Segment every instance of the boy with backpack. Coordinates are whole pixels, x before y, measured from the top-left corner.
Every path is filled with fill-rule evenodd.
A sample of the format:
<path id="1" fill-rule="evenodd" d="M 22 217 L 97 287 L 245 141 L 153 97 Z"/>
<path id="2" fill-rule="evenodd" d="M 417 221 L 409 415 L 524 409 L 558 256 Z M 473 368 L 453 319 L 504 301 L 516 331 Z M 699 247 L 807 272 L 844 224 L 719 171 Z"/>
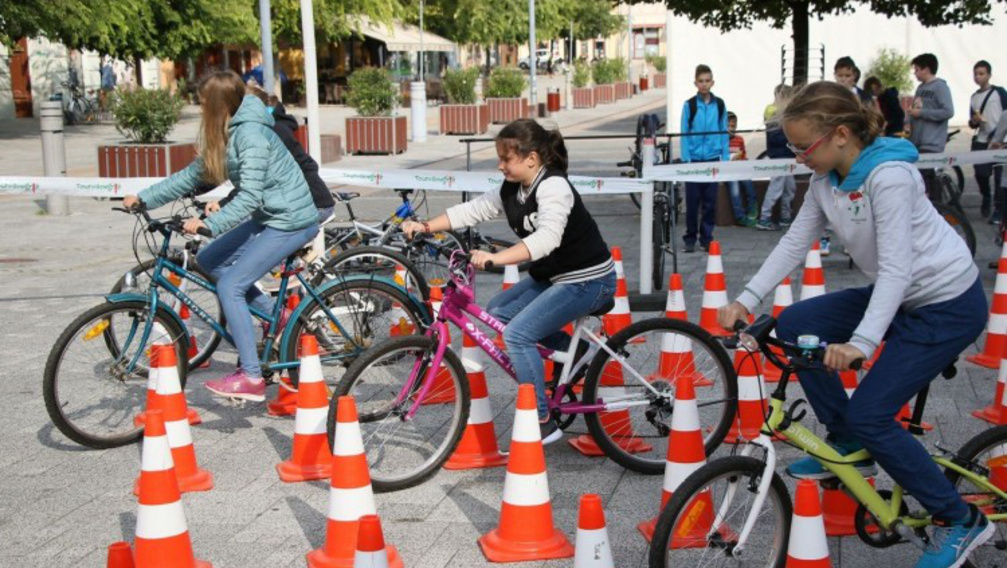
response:
<path id="1" fill-rule="evenodd" d="M 979 89 L 971 96 L 969 126 L 975 130 L 971 143 L 971 151 L 987 150 L 993 140 L 994 132 L 1007 105 L 1007 91 L 1003 87 L 991 85 L 991 64 L 982 59 L 973 66 L 973 78 Z M 984 217 L 989 217 L 990 224 L 998 224 L 1002 213 L 1002 193 L 997 189 L 992 196 L 993 212 L 991 217 L 991 195 L 990 176 L 994 175 L 994 188 L 1001 187 L 1002 168 L 994 169 L 992 163 L 974 165 L 976 179 L 982 199 L 981 212 Z"/>
<path id="2" fill-rule="evenodd" d="M 685 163 L 728 161 L 730 156 L 726 105 L 723 100 L 713 95 L 711 91 L 714 84 L 712 72 L 709 66 L 701 64 L 696 67 L 695 76 L 697 95 L 684 102 L 681 123 L 681 131 L 684 135 L 681 144 L 681 160 Z M 697 238 L 703 250 L 707 250 L 712 239 L 716 213 L 718 183 L 686 182 L 686 232 L 684 236 L 684 253 L 694 252 Z M 691 136 L 690 133 L 717 133 Z M 698 218 L 701 212 L 701 224 Z"/>

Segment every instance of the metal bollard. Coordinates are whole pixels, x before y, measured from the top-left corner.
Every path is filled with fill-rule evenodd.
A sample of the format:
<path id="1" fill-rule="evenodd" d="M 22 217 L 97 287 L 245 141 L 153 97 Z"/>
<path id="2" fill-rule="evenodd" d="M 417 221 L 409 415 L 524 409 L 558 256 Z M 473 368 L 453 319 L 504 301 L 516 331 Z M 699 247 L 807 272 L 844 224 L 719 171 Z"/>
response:
<path id="1" fill-rule="evenodd" d="M 427 139 L 426 96 L 426 83 L 423 81 L 415 81 L 410 83 L 412 138 L 412 142 L 425 142 Z"/>
<path id="2" fill-rule="evenodd" d="M 44 174 L 48 177 L 62 177 L 66 175 L 66 164 L 63 128 L 64 127 L 62 101 L 45 101 L 40 104 L 40 126 L 43 155 Z M 63 216 L 69 215 L 69 197 L 65 195 L 46 195 L 45 211 L 50 215 Z"/>

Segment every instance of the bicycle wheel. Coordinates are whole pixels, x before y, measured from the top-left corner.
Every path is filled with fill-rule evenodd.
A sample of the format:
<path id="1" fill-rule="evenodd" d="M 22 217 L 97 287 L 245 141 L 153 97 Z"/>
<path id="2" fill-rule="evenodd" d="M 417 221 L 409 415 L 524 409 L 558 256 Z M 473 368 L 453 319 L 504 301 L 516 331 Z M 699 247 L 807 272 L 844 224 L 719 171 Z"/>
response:
<path id="1" fill-rule="evenodd" d="M 963 464 L 974 464 L 986 469 L 991 483 L 1002 490 L 1007 491 L 1007 426 L 999 426 L 982 432 L 967 442 L 958 452 L 956 461 Z M 961 476 L 955 471 L 948 469 L 944 473 L 965 501 L 976 505 L 986 514 L 1007 514 L 1007 500 Z M 1007 522 L 1002 521 L 995 524 L 995 536 L 983 545 L 974 550 L 965 566 L 980 568 L 1004 567 L 1007 561 L 1003 552 L 1007 545 Z"/>
<path id="2" fill-rule="evenodd" d="M 191 346 L 194 339 L 195 349 L 190 348 L 190 355 L 188 359 L 188 367 L 194 369 L 199 367 L 209 360 L 219 346 L 222 337 L 211 326 L 197 316 L 191 315 L 185 322 Z M 226 326 L 226 320 L 216 294 L 192 283 L 186 283 L 185 293 L 199 306 L 218 321 L 222 326 Z M 147 295 L 156 259 L 149 259 L 130 269 L 127 273 L 133 276 L 136 292 Z M 191 258 L 187 269 L 208 282 L 214 283 L 215 279 Z M 176 312 L 180 311 L 177 298 L 160 289 L 159 300 L 174 308 Z M 125 273 L 110 290 L 112 294 L 122 293 L 125 284 Z M 177 264 L 181 264 L 181 259 L 174 259 Z"/>
<path id="3" fill-rule="evenodd" d="M 323 269 L 316 275 L 312 284 L 317 286 L 329 278 L 344 278 L 356 275 L 371 275 L 385 278 L 402 286 L 409 293 L 424 301 L 429 300 L 429 286 L 419 269 L 404 255 L 398 251 L 386 248 L 361 246 L 341 252 L 326 262 Z M 396 277 L 396 271 L 399 265 L 405 270 L 405 278 Z"/>
<path id="4" fill-rule="evenodd" d="M 758 486 L 764 472 L 765 463 L 755 458 L 732 456 L 710 462 L 684 480 L 675 490 L 660 514 L 649 549 L 649 568 L 733 566 L 783 568 L 786 563 L 792 513 L 792 503 L 785 483 L 775 471 L 768 487 L 768 493 L 759 510 L 754 510 Z M 743 553 L 734 558 L 730 553 L 737 543 L 738 533 L 753 513 L 758 519 L 744 544 Z"/>
<path id="5" fill-rule="evenodd" d="M 938 213 L 965 242 L 974 259 L 977 245 L 975 233 L 970 223 L 967 218 L 960 210 L 950 206 L 938 203 L 933 203 L 934 207 Z"/>
<path id="6" fill-rule="evenodd" d="M 937 175 L 937 179 L 941 196 L 940 199 L 942 204 L 948 205 L 961 210 L 960 199 L 962 192 L 961 190 L 962 186 L 956 183 L 953 177 L 947 171 L 940 171 Z"/>
<path id="7" fill-rule="evenodd" d="M 484 235 L 480 233 L 476 236 L 473 248 L 493 253 L 508 249 L 516 244 L 514 241 Z M 502 274 L 505 270 L 505 266 L 498 266 L 494 265 L 484 271 L 496 274 Z M 519 272 L 523 272 L 527 271 L 532 262 L 523 262 L 517 265 Z"/>
<path id="8" fill-rule="evenodd" d="M 685 373 L 693 376 L 707 456 L 713 453 L 726 436 L 737 409 L 737 379 L 726 350 L 703 329 L 686 321 L 663 318 L 654 318 L 634 323 L 608 340 L 608 347 L 626 359 L 627 364 L 619 367 L 603 349 L 593 359 L 585 377 L 583 403 L 589 405 L 611 401 L 613 396 L 632 405 L 626 410 L 585 414 L 585 420 L 592 436 L 605 455 L 626 468 L 640 473 L 654 475 L 663 473 L 667 455 L 667 439 L 671 426 L 676 380 Z M 679 347 L 681 353 L 668 356 L 661 354 L 662 345 Z M 633 371 L 646 380 L 646 385 L 634 376 Z M 654 394 L 649 387 L 653 387 L 659 394 Z"/>
<path id="9" fill-rule="evenodd" d="M 453 231 L 445 231 L 433 234 L 432 237 L 427 237 L 434 242 L 424 246 L 415 246 L 404 243 L 400 245 L 405 254 L 413 263 L 425 279 L 428 285 L 432 287 L 443 287 L 450 279 L 448 264 L 452 252 L 456 250 L 467 250 L 459 234 Z"/>
<path id="10" fill-rule="evenodd" d="M 439 372 L 425 400 L 438 402 L 421 404 L 411 418 L 406 418 L 422 385 L 422 380 L 412 381 L 412 377 L 425 377 L 438 346 L 432 338 L 418 335 L 390 339 L 366 353 L 354 362 L 338 385 L 329 407 L 327 426 L 330 445 L 334 444 L 338 396 L 353 396 L 357 406 L 361 431 L 374 490 L 378 492 L 395 491 L 415 486 L 433 475 L 449 457 L 459 442 L 468 419 L 470 399 L 469 387 L 463 364 L 452 349 L 445 351 L 443 370 Z"/>
<path id="11" fill-rule="evenodd" d="M 298 319 L 288 323 L 290 338 L 283 361 L 298 361 L 300 357 L 300 337 L 306 333 L 314 334 L 318 341 L 324 376 L 328 384 L 336 384 L 347 367 L 364 351 L 390 337 L 424 332 L 430 322 L 428 316 L 415 306 L 415 302 L 398 287 L 379 281 L 359 279 L 342 281 L 328 288 L 321 295 L 321 304 L 312 299 Z M 299 375 L 295 367 L 287 373 L 296 387 Z M 339 327 L 326 315 L 326 309 L 338 319 Z M 339 330 L 340 325 L 347 335 Z"/>
<path id="12" fill-rule="evenodd" d="M 954 173 L 954 179 L 957 185 L 958 189 L 958 193 L 959 197 L 964 191 L 965 183 L 965 176 L 963 171 L 961 167 L 956 165 L 957 166 L 952 166 Z"/>
<path id="13" fill-rule="evenodd" d="M 670 238 L 669 231 L 670 215 L 667 202 L 661 197 L 655 201 L 652 225 L 652 285 L 654 290 L 661 290 L 664 282 L 664 275 L 666 259 L 666 248 Z"/>
<path id="14" fill-rule="evenodd" d="M 146 351 L 153 342 L 171 341 L 175 345 L 180 382 L 184 390 L 188 367 L 185 352 L 187 344 L 184 331 L 166 310 L 159 309 L 154 320 L 169 334 L 166 339 L 152 330 L 147 343 L 142 345 L 139 340 L 148 320 L 148 307 L 146 302 L 103 303 L 80 315 L 60 335 L 49 354 L 43 377 L 43 396 L 48 414 L 57 428 L 70 439 L 82 445 L 96 449 L 112 448 L 138 441 L 143 431 L 133 424 L 133 417 L 145 407 L 148 371 L 145 360 L 130 372 L 125 368 L 138 350 Z"/>

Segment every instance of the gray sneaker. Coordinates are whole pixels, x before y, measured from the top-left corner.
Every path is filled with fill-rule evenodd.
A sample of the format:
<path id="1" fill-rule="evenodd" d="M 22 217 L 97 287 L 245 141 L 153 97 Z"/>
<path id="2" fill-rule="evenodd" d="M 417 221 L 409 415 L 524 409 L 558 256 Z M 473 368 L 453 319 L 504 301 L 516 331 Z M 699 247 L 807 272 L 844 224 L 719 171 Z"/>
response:
<path id="1" fill-rule="evenodd" d="M 756 222 L 755 227 L 756 229 L 762 231 L 777 231 L 781 229 L 771 221 L 767 220 L 760 219 Z"/>

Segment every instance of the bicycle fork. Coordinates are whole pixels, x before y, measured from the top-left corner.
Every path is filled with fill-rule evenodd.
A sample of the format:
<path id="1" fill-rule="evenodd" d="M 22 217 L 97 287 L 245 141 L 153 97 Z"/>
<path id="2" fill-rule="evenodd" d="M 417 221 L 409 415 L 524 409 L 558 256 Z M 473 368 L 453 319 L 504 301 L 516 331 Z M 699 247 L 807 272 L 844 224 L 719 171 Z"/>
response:
<path id="1" fill-rule="evenodd" d="M 750 457 L 757 448 L 762 448 L 766 453 L 765 465 L 755 497 L 754 505 L 743 526 L 736 543 L 730 552 L 730 556 L 737 557 L 741 556 L 748 538 L 756 522 L 763 504 L 769 491 L 769 487 L 775 474 L 776 454 L 771 440 L 766 434 L 760 434 L 756 439 L 752 441 L 743 448 L 741 453 L 742 457 Z M 738 479 L 730 483 L 725 498 L 718 511 L 714 521 L 708 538 L 712 537 L 719 527 L 725 523 L 728 510 L 742 480 Z"/>
<path id="2" fill-rule="evenodd" d="M 403 417 L 404 421 L 411 420 L 434 385 L 436 376 L 448 346 L 446 339 L 447 324 L 441 321 L 435 321 L 427 331 L 427 337 L 438 337 L 438 344 L 433 359 L 427 363 L 426 373 L 421 374 L 425 360 L 418 357 L 411 372 L 410 380 L 406 382 L 403 389 L 399 394 L 396 401 L 396 406 L 403 404 L 415 389 L 416 381 L 422 381 L 419 391 L 413 398 L 412 404 Z"/>

